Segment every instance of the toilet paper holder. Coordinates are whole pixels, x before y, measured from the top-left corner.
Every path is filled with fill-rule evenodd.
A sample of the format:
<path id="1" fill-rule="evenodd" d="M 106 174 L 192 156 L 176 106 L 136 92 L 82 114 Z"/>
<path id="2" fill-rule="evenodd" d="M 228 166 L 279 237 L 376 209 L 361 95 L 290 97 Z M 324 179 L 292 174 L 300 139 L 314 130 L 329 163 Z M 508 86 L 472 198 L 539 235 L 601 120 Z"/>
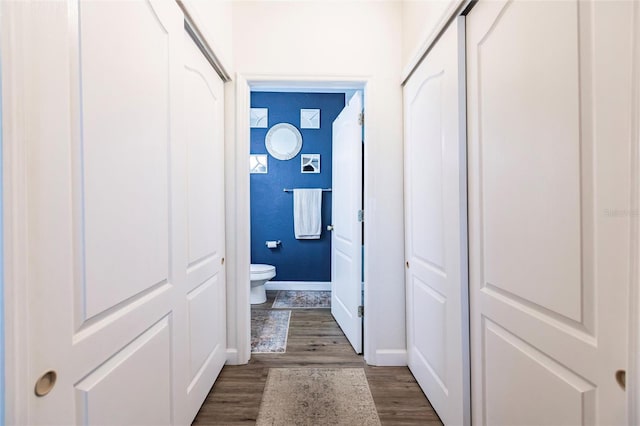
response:
<path id="1" fill-rule="evenodd" d="M 266 241 L 265 244 L 268 248 L 277 248 L 280 244 L 281 246 L 281 240 L 276 240 L 278 241 Z"/>

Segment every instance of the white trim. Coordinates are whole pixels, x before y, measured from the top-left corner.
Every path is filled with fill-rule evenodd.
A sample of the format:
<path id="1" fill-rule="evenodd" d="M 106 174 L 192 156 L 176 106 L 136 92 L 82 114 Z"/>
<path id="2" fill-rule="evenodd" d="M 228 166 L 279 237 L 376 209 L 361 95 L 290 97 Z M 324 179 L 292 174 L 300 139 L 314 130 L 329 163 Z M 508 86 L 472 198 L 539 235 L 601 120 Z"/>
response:
<path id="1" fill-rule="evenodd" d="M 250 91 L 267 91 L 290 92 L 308 92 L 312 93 L 321 91 L 340 92 L 347 90 L 360 90 L 364 89 L 368 81 L 368 77 L 338 77 L 290 76 L 249 75 L 248 75 L 245 77 L 250 87 Z"/>
<path id="2" fill-rule="evenodd" d="M 29 379 L 28 372 L 28 331 L 27 250 L 27 183 L 26 179 L 27 141 L 29 137 L 29 127 L 27 121 L 30 70 L 28 58 L 30 50 L 28 42 L 29 5 L 19 2 L 3 2 L 0 26 L 1 32 L 1 59 L 3 67 L 2 85 L 3 133 L 3 193 L 4 234 L 5 348 L 5 419 L 0 419 L 9 424 L 28 424 Z"/>
<path id="3" fill-rule="evenodd" d="M 226 352 L 226 356 L 227 364 L 236 364 L 235 361 L 236 361 L 238 357 L 238 353 L 236 349 L 227 349 Z"/>
<path id="4" fill-rule="evenodd" d="M 0 327 L 2 327 L 0 334 L 2 340 L 0 343 L 0 367 L 2 370 L 0 388 L 0 411 L 2 414 L 0 421 L 1 425 L 5 423 L 4 415 L 5 411 L 5 376 L 6 372 L 4 359 L 6 344 L 4 332 L 6 321 L 4 314 L 4 265 L 3 261 L 4 257 L 3 253 L 5 243 L 3 233 L 3 221 L 4 207 L 0 213 L 0 230 L 2 249 L 0 249 L 0 270 L 2 270 L 2 276 L 0 276 L 0 289 L 2 296 L 0 299 L 2 315 L 0 318 Z M 4 38 L 4 34 L 0 31 L 0 132 L 3 128 L 2 121 L 3 120 L 2 107 L 3 98 L 2 97 L 2 67 L 3 61 L 2 54 L 3 50 L 1 42 Z M 0 1 L 0 29 L 4 26 L 2 24 L 3 10 L 3 5 Z M 5 181 L 4 176 L 0 175 L 0 185 L 3 185 Z M 0 150 L 2 150 L 2 145 L 3 135 L 0 133 Z M 4 196 L 4 190 L 0 188 L 0 197 Z M 0 204 L 4 206 L 4 199 Z"/>
<path id="5" fill-rule="evenodd" d="M 297 290 L 320 291 L 331 291 L 331 282 L 322 282 L 300 281 L 268 281 L 265 285 L 266 290 Z"/>
<path id="6" fill-rule="evenodd" d="M 376 351 L 376 366 L 407 366 L 407 350 L 387 350 L 381 349 Z"/>
<path id="7" fill-rule="evenodd" d="M 376 321 L 380 319 L 375 314 L 383 311 L 383 307 L 375 304 L 376 300 L 380 301 L 384 300 L 384 296 L 374 291 L 387 292 L 388 288 L 372 288 L 370 277 L 375 277 L 374 268 L 376 258 L 372 256 L 371 236 L 377 232 L 376 226 L 382 223 L 378 218 L 374 186 L 376 173 L 372 170 L 375 158 L 372 152 L 374 148 L 367 141 L 367 135 L 371 135 L 371 120 L 364 119 L 364 133 L 365 137 L 363 158 L 364 184 L 364 191 L 362 209 L 367 212 L 367 218 L 364 222 L 362 239 L 364 253 L 363 260 L 364 280 L 362 284 L 364 294 L 363 307 L 368 314 L 363 317 L 363 356 L 366 363 L 370 365 L 377 365 L 376 349 L 378 345 Z M 376 112 L 372 101 L 375 97 L 376 89 L 374 80 L 368 80 L 366 86 L 368 92 L 363 92 L 364 103 L 363 108 L 364 113 L 370 117 L 375 117 Z M 376 294 L 377 298 L 372 296 Z M 405 307 L 401 306 L 403 311 Z M 406 351 L 406 342 L 404 349 Z"/>
<path id="8" fill-rule="evenodd" d="M 461 320 L 464 337 L 462 346 L 463 352 L 463 371 L 462 392 L 464 409 L 463 420 L 467 426 L 471 424 L 471 399 L 472 395 L 471 384 L 471 338 L 470 315 L 470 292 L 469 269 L 468 202 L 468 170 L 467 145 L 468 141 L 467 124 L 466 58 L 466 15 L 456 17 L 458 28 L 458 56 L 459 66 L 458 70 L 459 99 L 458 105 L 459 109 L 459 132 L 461 136 L 459 157 L 460 161 L 460 185 L 461 221 L 461 246 L 463 250 L 461 266 L 461 277 L 463 288 L 461 296 L 462 316 Z"/>
<path id="9" fill-rule="evenodd" d="M 242 75 L 237 73 L 235 83 L 227 83 L 225 94 L 226 113 L 225 128 L 225 178 L 226 230 L 227 272 L 227 340 L 228 354 L 227 363 L 232 365 L 247 364 L 250 358 L 250 334 L 245 330 L 250 330 L 250 220 L 249 199 L 249 172 L 248 167 L 250 130 L 249 123 L 250 94 L 248 84 Z"/>
<path id="10" fill-rule="evenodd" d="M 348 91 L 352 91 L 355 89 L 347 88 L 336 87 L 330 88 L 326 87 L 322 88 L 314 87 L 286 87 L 263 85 L 256 86 L 251 86 L 251 92 L 268 92 L 291 93 L 339 93 L 343 94 Z"/>
<path id="11" fill-rule="evenodd" d="M 631 264 L 629 297 L 630 301 L 629 310 L 629 355 L 627 371 L 627 402 L 628 424 L 633 425 L 640 424 L 640 408 L 637 403 L 640 399 L 640 226 L 639 222 L 640 208 L 640 3 L 634 3 L 633 28 L 634 34 L 632 72 L 632 133 L 631 148 L 632 155 L 631 180 L 631 207 L 632 211 L 631 224 Z"/>
<path id="12" fill-rule="evenodd" d="M 234 180 L 227 179 L 227 235 L 236 237 L 235 245 L 227 241 L 228 257 L 236 259 L 228 266 L 235 271 L 235 277 L 230 278 L 227 285 L 228 297 L 227 310 L 229 314 L 227 318 L 228 353 L 238 352 L 235 360 L 228 360 L 229 364 L 246 364 L 250 358 L 250 307 L 249 298 L 250 242 L 250 215 L 248 158 L 250 153 L 250 92 L 255 87 L 277 90 L 282 88 L 315 89 L 321 88 L 363 90 L 365 94 L 365 111 L 370 105 L 370 96 L 366 96 L 366 88 L 370 87 L 370 78 L 353 76 L 348 77 L 308 76 L 256 75 L 237 73 L 235 81 L 236 97 L 236 105 L 235 138 L 227 138 L 227 152 L 233 152 L 227 159 L 231 170 L 227 176 L 232 175 Z M 365 358 L 368 362 L 367 353 L 372 347 L 370 338 L 373 334 L 365 315 L 364 341 Z M 365 120 L 365 135 L 369 131 Z M 367 153 L 365 149 L 365 166 L 367 162 Z M 365 291 L 365 307 L 368 299 Z M 367 198 L 365 183 L 365 203 Z M 365 236 L 368 231 L 365 223 Z M 365 277 L 367 274 L 365 261 Z"/>

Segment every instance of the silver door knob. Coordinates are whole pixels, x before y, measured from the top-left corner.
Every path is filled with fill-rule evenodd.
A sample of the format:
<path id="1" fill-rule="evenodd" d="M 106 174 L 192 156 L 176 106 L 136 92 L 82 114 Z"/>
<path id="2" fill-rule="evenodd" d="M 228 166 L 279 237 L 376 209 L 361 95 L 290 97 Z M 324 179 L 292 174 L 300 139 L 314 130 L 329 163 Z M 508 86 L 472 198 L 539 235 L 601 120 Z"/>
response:
<path id="1" fill-rule="evenodd" d="M 334 230 L 334 226 L 332 225 L 328 225 L 327 227 L 327 231 L 332 231 Z"/>

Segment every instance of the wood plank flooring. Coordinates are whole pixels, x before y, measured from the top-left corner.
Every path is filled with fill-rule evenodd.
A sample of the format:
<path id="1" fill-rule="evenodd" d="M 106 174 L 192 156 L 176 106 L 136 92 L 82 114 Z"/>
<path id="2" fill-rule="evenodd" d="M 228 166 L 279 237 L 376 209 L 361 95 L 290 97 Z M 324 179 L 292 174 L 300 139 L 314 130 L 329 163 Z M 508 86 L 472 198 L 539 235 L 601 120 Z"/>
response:
<path id="1" fill-rule="evenodd" d="M 382 425 L 438 425 L 442 424 L 413 377 L 406 367 L 379 367 L 367 366 L 362 356 L 355 354 L 343 333 L 332 317 L 329 309 L 291 309 L 292 313 L 286 354 L 253 354 L 248 365 L 234 366 L 225 366 L 194 421 L 193 425 L 255 425 L 269 368 L 290 367 L 364 368 Z M 269 291 L 266 304 L 252 306 L 252 310 L 259 309 L 270 309 L 276 293 Z"/>

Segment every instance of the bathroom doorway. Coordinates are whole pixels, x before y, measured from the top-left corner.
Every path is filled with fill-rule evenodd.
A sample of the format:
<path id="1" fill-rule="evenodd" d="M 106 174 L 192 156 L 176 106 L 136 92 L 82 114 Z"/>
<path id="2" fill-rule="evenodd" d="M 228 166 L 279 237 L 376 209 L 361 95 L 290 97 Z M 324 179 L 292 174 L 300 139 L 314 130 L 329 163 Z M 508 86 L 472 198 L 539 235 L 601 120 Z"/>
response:
<path id="1" fill-rule="evenodd" d="M 337 223 L 341 224 L 339 229 L 344 231 L 349 220 L 335 217 L 333 210 L 338 195 L 342 207 L 347 201 L 358 208 L 352 213 L 357 223 L 348 225 L 357 230 L 357 253 L 352 261 L 357 267 L 357 274 L 349 274 L 357 291 L 333 303 L 343 315 L 341 327 L 347 333 L 356 352 L 362 353 L 363 328 L 361 315 L 364 305 L 362 226 L 363 184 L 364 157 L 363 152 L 364 130 L 362 120 L 364 86 L 362 82 L 337 82 L 287 84 L 261 81 L 249 83 L 250 90 L 248 106 L 249 119 L 250 207 L 250 264 L 275 265 L 275 276 L 264 287 L 269 293 L 268 307 L 287 307 L 287 297 L 308 308 L 326 307 L 331 298 L 331 282 L 336 273 L 344 275 L 340 270 L 331 272 L 336 256 L 335 241 L 344 242 L 346 236 L 331 231 Z M 320 214 L 321 220 L 320 235 L 308 239 L 295 237 L 293 189 L 314 188 L 321 191 Z M 359 105 L 356 119 L 358 128 L 358 151 L 346 163 L 333 158 L 333 122 L 353 100 L 357 95 Z M 283 153 L 283 160 L 269 151 L 273 144 L 273 132 L 280 126 L 293 126 L 299 135 L 301 144 L 292 136 L 293 153 Z M 332 191 L 334 175 L 350 183 L 336 194 Z M 279 312 L 277 323 L 287 322 L 286 314 Z M 339 262 L 344 259 L 343 253 L 338 253 Z M 336 165 L 340 165 L 340 171 L 336 174 Z M 351 304 L 352 314 L 345 304 Z M 253 305 L 254 310 L 262 305 Z"/>

